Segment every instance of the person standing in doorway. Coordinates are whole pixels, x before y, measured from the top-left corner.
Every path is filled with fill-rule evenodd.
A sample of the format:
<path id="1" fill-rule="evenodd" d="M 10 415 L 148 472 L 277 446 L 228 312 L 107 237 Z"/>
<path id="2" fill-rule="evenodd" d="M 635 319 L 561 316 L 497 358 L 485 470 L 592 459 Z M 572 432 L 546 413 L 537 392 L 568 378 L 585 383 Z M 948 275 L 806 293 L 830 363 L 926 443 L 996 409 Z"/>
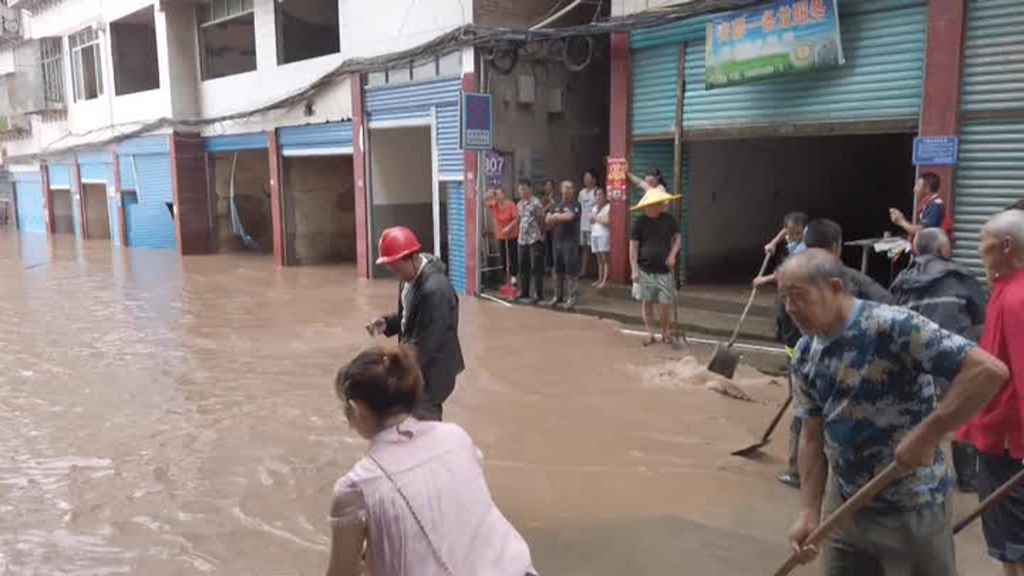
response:
<path id="1" fill-rule="evenodd" d="M 556 277 L 555 295 L 549 304 L 553 307 L 564 302 L 564 308 L 570 310 L 574 308 L 578 301 L 580 266 L 580 228 L 582 217 L 581 207 L 576 198 L 576 188 L 573 182 L 568 180 L 561 183 L 561 200 L 553 206 L 546 218 L 547 223 L 553 230 L 554 268 Z"/>
<path id="2" fill-rule="evenodd" d="M 588 275 L 591 256 L 591 240 L 593 224 L 590 217 L 597 200 L 597 195 L 600 190 L 596 171 L 591 169 L 583 173 L 583 188 L 579 193 L 579 197 L 583 218 L 580 224 L 581 232 L 580 244 L 581 248 L 581 278 Z"/>
<path id="3" fill-rule="evenodd" d="M 805 335 L 797 345 L 793 368 L 794 396 L 798 414 L 804 419 L 799 458 L 802 497 L 799 515 L 788 536 L 800 562 L 811 562 L 819 548 L 805 544 L 824 516 L 833 512 L 893 462 L 903 477 L 885 488 L 822 543 L 821 570 L 827 576 L 903 575 L 956 576 L 950 505 L 950 481 L 939 441 L 975 415 L 1005 383 L 1010 374 L 1003 363 L 969 341 L 944 330 L 923 317 L 906 309 L 856 300 L 845 290 L 841 261 L 824 250 L 812 248 L 785 261 L 777 276 L 789 313 Z M 936 402 L 934 376 L 953 381 L 942 402 Z"/>
<path id="4" fill-rule="evenodd" d="M 899 274 L 891 289 L 896 304 L 907 308 L 931 320 L 944 329 L 975 342 L 979 342 L 984 322 L 987 298 L 985 288 L 974 276 L 951 260 L 951 245 L 944 231 L 938 228 L 927 228 L 916 234 L 914 247 L 916 255 L 909 267 Z M 977 488 L 977 455 L 972 445 L 955 441 L 952 445 L 953 466 L 958 487 L 964 492 L 975 492 Z M 949 381 L 936 378 L 940 398 L 948 391 Z"/>
<path id="5" fill-rule="evenodd" d="M 434 256 L 423 252 L 420 243 L 412 231 L 405 227 L 393 227 L 385 230 L 380 237 L 377 264 L 385 266 L 400 279 L 398 312 L 374 319 L 366 328 L 371 335 L 382 334 L 388 337 L 397 336 L 399 343 L 413 348 L 425 383 L 423 395 L 415 412 L 418 419 L 441 421 L 443 414 L 442 404 L 454 390 L 457 377 L 465 368 L 458 332 L 459 316 L 459 300 L 446 274 L 444 263 Z"/>
<path id="6" fill-rule="evenodd" d="M 631 180 L 645 191 L 643 198 L 632 210 L 642 210 L 643 214 L 635 220 L 632 228 L 629 252 L 633 285 L 633 297 L 642 303 L 641 310 L 648 336 L 645 346 L 654 344 L 656 340 L 653 324 L 655 320 L 654 306 L 658 304 L 660 315 L 660 327 L 663 343 L 669 344 L 673 343 L 670 326 L 676 295 L 675 271 L 681 246 L 681 237 L 677 222 L 667 211 L 668 203 L 680 197 L 667 194 L 658 172 L 650 171 L 643 181 L 630 173 Z"/>
<path id="7" fill-rule="evenodd" d="M 609 274 L 608 258 L 610 251 L 611 236 L 610 231 L 610 204 L 608 200 L 606 191 L 598 189 L 596 197 L 597 201 L 591 212 L 590 218 L 592 225 L 591 248 L 597 262 L 598 270 L 598 277 L 593 286 L 599 289 L 604 288 Z"/>
<path id="8" fill-rule="evenodd" d="M 526 304 L 536 304 L 544 298 L 545 254 L 545 241 L 544 224 L 545 210 L 540 200 L 535 197 L 532 184 L 529 179 L 524 178 L 519 180 L 518 189 L 520 199 L 517 206 L 517 215 L 514 225 L 518 227 L 519 272 L 519 302 Z"/>
<path id="9" fill-rule="evenodd" d="M 958 432 L 957 439 L 974 445 L 979 450 L 978 473 L 978 494 L 980 501 L 986 498 L 1021 470 L 1024 457 L 1024 210 L 1012 209 L 998 214 L 989 220 L 981 229 L 979 250 L 993 289 L 987 311 L 981 346 L 998 357 L 1010 367 L 1011 380 L 981 414 Z M 990 556 L 1002 563 L 1005 576 L 1024 576 L 1024 487 L 1017 486 L 1009 495 L 986 511 L 982 517 L 984 534 Z"/>
<path id="10" fill-rule="evenodd" d="M 515 283 L 518 272 L 518 244 L 519 228 L 517 224 L 517 205 L 513 200 L 507 197 L 501 188 L 496 188 L 487 192 L 485 199 L 485 206 L 492 214 L 495 236 L 498 241 L 502 268 L 507 277 L 506 280 Z"/>
<path id="11" fill-rule="evenodd" d="M 917 233 L 926 228 L 941 228 L 949 235 L 952 231 L 951 221 L 946 218 L 946 208 L 944 202 L 939 193 L 941 185 L 941 179 L 937 174 L 930 172 L 925 172 L 920 175 L 915 184 L 914 191 L 917 212 L 915 222 L 909 221 L 901 211 L 895 208 L 890 208 L 889 213 L 891 222 L 903 229 L 912 239 Z"/>

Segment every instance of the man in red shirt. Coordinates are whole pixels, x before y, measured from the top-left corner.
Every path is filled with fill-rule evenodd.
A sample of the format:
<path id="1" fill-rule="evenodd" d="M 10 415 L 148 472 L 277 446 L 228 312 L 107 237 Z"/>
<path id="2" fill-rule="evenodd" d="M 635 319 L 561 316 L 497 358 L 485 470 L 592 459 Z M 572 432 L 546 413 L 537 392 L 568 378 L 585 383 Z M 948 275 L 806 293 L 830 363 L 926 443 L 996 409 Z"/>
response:
<path id="1" fill-rule="evenodd" d="M 982 227 L 979 249 L 993 289 L 987 312 L 981 347 L 1003 361 L 1010 368 L 1011 380 L 980 414 L 957 433 L 958 440 L 972 443 L 979 450 L 979 498 L 983 500 L 1021 470 L 1024 457 L 1024 210 L 1011 209 L 996 215 Z M 983 515 L 983 529 L 990 556 L 1001 562 L 1006 576 L 1024 576 L 1024 487 L 1019 487 Z"/>

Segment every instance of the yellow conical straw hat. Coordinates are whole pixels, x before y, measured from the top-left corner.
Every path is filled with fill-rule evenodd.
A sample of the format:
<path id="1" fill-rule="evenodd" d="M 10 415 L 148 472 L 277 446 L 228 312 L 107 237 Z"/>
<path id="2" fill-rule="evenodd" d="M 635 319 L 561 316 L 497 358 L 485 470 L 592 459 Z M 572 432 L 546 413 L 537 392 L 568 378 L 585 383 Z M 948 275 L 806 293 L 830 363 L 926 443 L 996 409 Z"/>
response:
<path id="1" fill-rule="evenodd" d="M 661 185 L 647 190 L 641 200 L 630 210 L 636 211 L 647 207 L 665 203 L 682 198 L 678 195 L 670 195 Z"/>

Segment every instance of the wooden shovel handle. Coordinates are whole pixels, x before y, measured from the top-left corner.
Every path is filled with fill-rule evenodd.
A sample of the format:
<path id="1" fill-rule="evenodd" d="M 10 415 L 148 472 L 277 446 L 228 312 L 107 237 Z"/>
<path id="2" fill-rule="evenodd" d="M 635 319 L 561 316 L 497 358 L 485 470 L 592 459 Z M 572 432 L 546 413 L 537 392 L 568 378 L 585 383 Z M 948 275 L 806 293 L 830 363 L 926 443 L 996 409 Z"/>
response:
<path id="1" fill-rule="evenodd" d="M 1007 496 L 1012 490 L 1022 483 L 1024 483 L 1024 470 L 1022 470 L 1005 483 L 998 489 L 987 497 L 983 502 L 969 514 L 959 521 L 954 528 L 954 535 L 960 532 L 985 512 L 989 508 L 1000 500 Z"/>
<path id="2" fill-rule="evenodd" d="M 810 534 L 803 544 L 808 545 L 817 545 L 849 519 L 856 512 L 876 496 L 901 474 L 895 462 L 887 467 L 834 512 Z M 800 564 L 795 553 L 774 573 L 774 576 L 786 576 Z"/>
<path id="3" fill-rule="evenodd" d="M 730 348 L 735 344 L 740 330 L 753 304 L 758 292 L 758 287 L 754 286 L 747 301 L 740 318 L 728 342 L 727 347 Z M 757 277 L 763 276 L 774 253 L 767 253 L 764 259 Z"/>

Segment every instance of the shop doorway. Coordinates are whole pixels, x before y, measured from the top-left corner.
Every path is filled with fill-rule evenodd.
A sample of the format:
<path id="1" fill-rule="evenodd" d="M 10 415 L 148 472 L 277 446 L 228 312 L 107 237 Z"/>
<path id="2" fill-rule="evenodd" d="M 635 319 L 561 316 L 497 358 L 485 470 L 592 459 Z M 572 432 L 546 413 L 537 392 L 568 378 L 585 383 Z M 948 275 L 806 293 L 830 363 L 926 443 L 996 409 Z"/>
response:
<path id="1" fill-rule="evenodd" d="M 370 166 L 372 213 L 372 231 L 373 261 L 378 257 L 376 240 L 385 229 L 395 226 L 406 226 L 416 234 L 425 252 L 439 254 L 443 243 L 441 234 L 441 204 L 437 200 L 439 193 L 435 178 L 430 125 L 395 127 L 370 127 Z M 374 266 L 374 276 L 387 276 L 386 271 L 382 267 Z"/>
<path id="2" fill-rule="evenodd" d="M 88 239 L 102 239 L 109 240 L 111 236 L 109 209 L 107 198 L 107 187 L 105 183 L 83 183 L 83 198 L 86 221 L 86 235 Z"/>
<path id="3" fill-rule="evenodd" d="M 265 150 L 211 153 L 209 159 L 212 184 L 210 188 L 212 197 L 213 227 L 214 251 L 218 253 L 241 252 L 245 251 L 268 255 L 273 253 L 273 236 L 270 194 L 269 157 Z"/>
<path id="4" fill-rule="evenodd" d="M 55 234 L 75 234 L 73 205 L 71 194 L 71 189 L 51 189 L 51 197 L 53 204 L 54 230 Z"/>
<path id="5" fill-rule="evenodd" d="M 687 142 L 685 148 L 688 171 L 686 207 L 688 215 L 687 254 L 687 277 L 690 282 L 719 284 L 749 282 L 763 258 L 763 246 L 779 231 L 784 214 L 795 211 L 806 212 L 810 218 L 829 218 L 842 225 L 845 241 L 881 237 L 885 232 L 902 233 L 889 222 L 888 209 L 895 206 L 908 215 L 912 214 L 915 171 L 911 163 L 913 133 L 773 138 Z M 868 273 L 886 286 L 894 273 L 885 258 L 872 256 Z M 862 259 L 859 249 L 847 247 L 842 254 L 847 265 L 859 268 Z"/>
<path id="6" fill-rule="evenodd" d="M 285 260 L 292 265 L 308 265 L 330 263 L 354 263 L 356 259 L 356 228 L 353 161 L 351 155 L 326 155 L 322 156 L 286 156 L 283 160 L 284 207 L 285 217 Z"/>

